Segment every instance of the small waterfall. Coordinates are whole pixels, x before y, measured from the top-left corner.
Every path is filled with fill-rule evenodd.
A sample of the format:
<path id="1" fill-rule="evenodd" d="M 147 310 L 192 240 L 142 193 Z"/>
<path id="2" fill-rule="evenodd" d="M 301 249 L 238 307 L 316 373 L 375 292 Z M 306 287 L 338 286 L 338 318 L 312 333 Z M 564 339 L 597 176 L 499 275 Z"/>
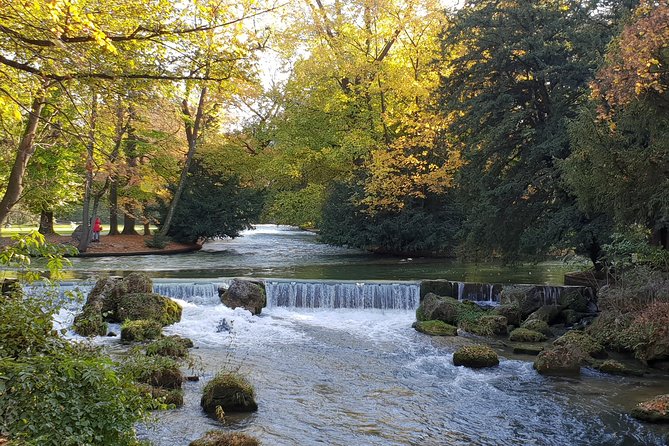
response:
<path id="1" fill-rule="evenodd" d="M 216 304 L 220 303 L 218 291 L 219 287 L 229 285 L 232 280 L 223 280 L 216 282 L 154 282 L 153 289 L 155 293 L 168 297 L 198 304 Z"/>
<path id="2" fill-rule="evenodd" d="M 460 301 L 472 301 L 489 305 L 495 305 L 500 303 L 500 288 L 499 284 L 483 283 L 454 282 L 457 284 L 457 299 Z"/>
<path id="3" fill-rule="evenodd" d="M 539 287 L 541 291 L 543 298 L 543 305 L 558 305 L 560 298 L 564 291 L 569 288 L 562 286 L 553 286 L 548 285 Z"/>
<path id="4" fill-rule="evenodd" d="M 268 307 L 289 307 L 312 308 L 388 309 L 415 310 L 419 305 L 419 285 L 414 283 L 356 283 L 306 282 L 266 280 L 265 284 L 267 293 Z"/>

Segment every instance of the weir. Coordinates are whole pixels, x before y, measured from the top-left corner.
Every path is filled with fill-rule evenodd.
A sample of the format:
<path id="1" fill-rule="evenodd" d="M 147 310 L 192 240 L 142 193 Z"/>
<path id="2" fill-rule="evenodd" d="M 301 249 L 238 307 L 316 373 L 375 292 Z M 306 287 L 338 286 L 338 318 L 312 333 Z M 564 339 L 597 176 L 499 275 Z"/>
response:
<path id="1" fill-rule="evenodd" d="M 331 309 L 341 308 L 358 309 L 415 310 L 419 304 L 420 291 L 418 283 L 342 282 L 322 282 L 275 280 L 266 280 L 265 283 L 268 303 L 268 307 L 326 308 Z"/>

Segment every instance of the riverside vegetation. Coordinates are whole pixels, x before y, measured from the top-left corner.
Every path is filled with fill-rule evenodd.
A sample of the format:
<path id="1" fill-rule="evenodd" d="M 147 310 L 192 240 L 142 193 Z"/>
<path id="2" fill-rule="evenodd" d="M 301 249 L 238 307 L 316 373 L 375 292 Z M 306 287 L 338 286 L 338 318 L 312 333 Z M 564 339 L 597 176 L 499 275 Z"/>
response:
<path id="1" fill-rule="evenodd" d="M 100 348 L 88 343 L 69 340 L 63 336 L 67 330 L 60 332 L 53 329 L 54 316 L 70 298 L 59 299 L 57 289 L 46 289 L 37 295 L 24 293 L 19 281 L 4 281 L 0 302 L 0 418 L 0 439 L 6 437 L 12 445 L 40 446 L 73 444 L 80 445 L 138 446 L 149 443 L 138 441 L 135 436 L 135 424 L 141 421 L 148 422 L 150 410 L 175 408 L 183 404 L 182 384 L 185 378 L 181 369 L 195 367 L 196 362 L 187 349 L 193 347 L 192 341 L 176 336 L 162 336 L 161 327 L 180 320 L 181 309 L 174 301 L 149 292 L 154 288 L 147 275 L 135 273 L 123 278 L 103 278 L 96 283 L 74 323 L 73 329 L 85 336 L 103 336 L 107 334 L 106 320 L 114 321 L 123 316 L 121 339 L 131 345 L 118 363 Z M 30 255 L 42 254 L 51 258 L 49 274 L 56 279 L 67 260 L 62 257 L 66 252 L 48 244 L 38 233 L 18 240 L 14 246 L 4 249 L 0 258 L 3 264 L 21 267 L 22 280 L 38 278 L 39 273 L 30 268 Z M 253 388 L 242 377 L 229 373 L 215 378 L 206 388 L 215 388 L 216 401 L 244 401 L 253 401 Z M 213 432 L 194 444 L 221 445 L 258 444 L 250 436 Z M 216 384 L 224 378 L 226 383 L 240 382 L 244 390 L 223 388 Z M 216 407 L 231 411 L 236 408 L 226 403 L 218 403 Z"/>

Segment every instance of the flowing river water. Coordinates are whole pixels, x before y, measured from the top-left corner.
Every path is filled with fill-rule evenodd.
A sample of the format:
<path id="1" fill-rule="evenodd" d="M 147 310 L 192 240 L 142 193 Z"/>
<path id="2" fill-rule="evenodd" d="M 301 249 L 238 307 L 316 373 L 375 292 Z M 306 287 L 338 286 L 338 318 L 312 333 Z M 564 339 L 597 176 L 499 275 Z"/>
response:
<path id="1" fill-rule="evenodd" d="M 262 227 L 240 239 L 210 243 L 203 252 L 180 256 L 76 260 L 77 278 L 104 272 L 146 271 L 155 277 L 171 277 L 156 284 L 156 289 L 176 299 L 184 307 L 182 322 L 166 328 L 165 332 L 192 338 L 196 347 L 192 352 L 200 358 L 200 382 L 185 382 L 185 407 L 155 414 L 155 422 L 137 427 L 140 436 L 158 446 L 183 446 L 212 429 L 240 430 L 259 438 L 265 446 L 358 445 L 666 445 L 667 427 L 639 423 L 627 415 L 636 402 L 669 391 L 669 382 L 663 377 L 627 378 L 611 376 L 588 370 L 579 379 L 541 377 L 532 368 L 531 358 L 514 356 L 500 349 L 501 364 L 493 369 L 475 370 L 452 365 L 453 350 L 470 340 L 460 337 L 444 339 L 427 337 L 411 328 L 418 299 L 415 285 L 401 281 L 435 277 L 475 281 L 557 283 L 566 267 L 555 264 L 511 269 L 457 264 L 453 262 L 379 258 L 355 251 L 315 244 L 313 235 L 288 228 Z M 383 289 L 388 298 L 375 308 L 354 302 L 347 309 L 320 304 L 313 308 L 298 307 L 279 292 L 297 284 L 277 281 L 270 290 L 268 307 L 258 317 L 240 309 L 232 310 L 219 303 L 216 286 L 232 276 L 279 277 L 290 279 L 390 280 L 370 285 L 350 284 L 341 289 Z M 204 385 L 218 370 L 239 370 L 255 387 L 259 410 L 253 414 L 227 417 L 225 425 L 205 416 L 198 405 Z M 98 342 L 116 349 L 121 345 L 118 338 L 98 338 Z M 72 315 L 63 315 L 66 326 Z"/>

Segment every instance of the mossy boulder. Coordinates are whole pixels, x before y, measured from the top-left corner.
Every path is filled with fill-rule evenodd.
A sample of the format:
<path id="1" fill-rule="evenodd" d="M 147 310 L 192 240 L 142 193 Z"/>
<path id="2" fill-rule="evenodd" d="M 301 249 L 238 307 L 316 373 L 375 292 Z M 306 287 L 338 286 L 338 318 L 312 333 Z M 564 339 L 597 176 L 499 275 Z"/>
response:
<path id="1" fill-rule="evenodd" d="M 173 324 L 181 320 L 182 309 L 176 302 L 166 297 L 153 293 L 138 293 L 124 295 L 119 298 L 116 316 L 117 320 L 154 320 L 164 326 Z"/>
<path id="2" fill-rule="evenodd" d="M 497 366 L 499 363 L 499 359 L 497 354 L 491 347 L 480 345 L 471 345 L 460 348 L 453 354 L 453 364 L 457 366 L 461 365 L 472 368 L 481 368 Z"/>
<path id="3" fill-rule="evenodd" d="M 457 288 L 454 283 L 454 282 L 446 280 L 440 279 L 434 280 L 425 280 L 420 283 L 420 297 L 421 301 L 429 294 L 434 294 L 440 296 L 457 296 Z"/>
<path id="4" fill-rule="evenodd" d="M 189 446 L 259 446 L 261 443 L 256 439 L 243 433 L 237 432 L 210 431 L 205 436 L 190 443 Z"/>
<path id="5" fill-rule="evenodd" d="M 174 335 L 176 336 L 170 336 L 159 339 L 153 342 L 146 347 L 146 355 L 150 356 L 154 355 L 165 356 L 176 358 L 186 358 L 190 355 L 188 349 L 193 347 L 193 343 L 190 339 L 181 337 Z"/>
<path id="6" fill-rule="evenodd" d="M 415 329 L 420 332 L 428 335 L 435 336 L 457 336 L 457 328 L 454 326 L 438 320 L 432 320 L 430 321 L 418 321 L 415 325 Z"/>
<path id="7" fill-rule="evenodd" d="M 526 329 L 541 333 L 548 337 L 552 336 L 553 334 L 548 324 L 544 321 L 536 319 L 529 319 L 522 324 L 520 328 Z"/>
<path id="8" fill-rule="evenodd" d="M 108 327 L 107 323 L 103 320 L 101 309 L 102 305 L 102 301 L 96 301 L 85 307 L 82 312 L 75 316 L 72 327 L 75 333 L 85 337 L 98 336 L 103 336 L 107 334 Z"/>
<path id="9" fill-rule="evenodd" d="M 205 386 L 201 400 L 201 406 L 206 413 L 212 416 L 216 414 L 216 409 L 219 405 L 226 412 L 249 412 L 257 410 L 257 405 L 254 398 L 254 390 L 250 383 L 245 379 L 237 374 L 224 372 L 218 374 Z"/>
<path id="10" fill-rule="evenodd" d="M 663 423 L 669 423 L 669 394 L 663 394 L 649 400 L 638 403 L 631 413 L 633 417 L 646 422 Z"/>
<path id="11" fill-rule="evenodd" d="M 507 321 L 506 317 L 496 314 L 491 314 L 481 313 L 472 318 L 462 318 L 459 323 L 459 327 L 470 333 L 482 336 L 507 335 Z"/>
<path id="12" fill-rule="evenodd" d="M 147 357 L 140 362 L 136 364 L 134 372 L 136 381 L 142 383 L 148 384 L 156 388 L 171 389 L 180 389 L 184 379 L 178 362 L 170 358 L 162 357 Z"/>
<path id="13" fill-rule="evenodd" d="M 505 317 L 507 320 L 507 324 L 516 326 L 520 325 L 523 319 L 523 314 L 519 307 L 515 302 L 510 304 L 504 304 L 497 307 L 493 310 L 493 314 L 498 314 Z"/>
<path id="14" fill-rule="evenodd" d="M 147 274 L 143 273 L 132 273 L 124 277 L 120 285 L 122 289 L 122 294 L 132 294 L 153 293 L 153 283 L 151 278 Z"/>
<path id="15" fill-rule="evenodd" d="M 538 309 L 531 313 L 527 318 L 527 320 L 538 320 L 543 321 L 550 325 L 551 324 L 557 321 L 559 315 L 561 310 L 560 306 L 554 305 L 543 305 Z"/>
<path id="16" fill-rule="evenodd" d="M 258 315 L 267 304 L 265 286 L 262 281 L 254 281 L 250 280 L 234 279 L 227 289 L 219 288 L 219 297 L 221 302 L 226 306 L 233 309 L 241 307 L 249 311 L 254 315 Z"/>
<path id="17" fill-rule="evenodd" d="M 449 297 L 444 297 L 431 293 L 426 295 L 416 312 L 417 320 L 421 321 L 438 320 L 451 325 L 457 325 L 459 316 L 463 304 L 456 299 Z"/>
<path id="18" fill-rule="evenodd" d="M 556 346 L 539 353 L 533 365 L 534 369 L 539 373 L 543 375 L 566 376 L 577 376 L 580 374 L 581 362 L 583 357 L 583 353 L 577 350 L 561 346 Z"/>
<path id="19" fill-rule="evenodd" d="M 521 320 L 525 319 L 530 314 L 542 306 L 543 302 L 543 294 L 537 290 L 536 286 L 524 285 L 504 285 L 500 293 L 500 299 L 502 304 L 508 304 L 513 305 L 517 308 L 521 315 Z"/>
<path id="20" fill-rule="evenodd" d="M 557 346 L 564 346 L 568 348 L 573 348 L 577 349 L 586 355 L 594 358 L 603 359 L 608 356 L 603 346 L 593 338 L 593 337 L 582 331 L 572 330 L 555 340 L 553 344 Z"/>
<path id="21" fill-rule="evenodd" d="M 525 328 L 517 328 L 510 333 L 509 340 L 515 342 L 541 342 L 546 340 L 548 338 L 543 333 Z"/>
<path id="22" fill-rule="evenodd" d="M 156 339 L 161 336 L 162 326 L 159 322 L 152 320 L 135 320 L 133 321 L 126 321 L 121 327 L 121 340 L 125 342 L 138 342 Z"/>
<path id="23" fill-rule="evenodd" d="M 584 289 L 579 289 L 577 290 L 569 291 L 565 292 L 560 296 L 559 301 L 559 305 L 564 309 L 570 309 L 580 313 L 586 313 L 589 311 L 591 302 L 589 298 L 584 293 Z"/>
<path id="24" fill-rule="evenodd" d="M 175 408 L 182 407 L 184 403 L 184 393 L 181 388 L 167 389 L 160 387 L 155 387 L 145 383 L 137 383 L 136 385 L 141 392 L 147 396 L 155 400 L 157 404 L 154 408 L 165 408 L 161 405 L 167 405 Z"/>
<path id="25" fill-rule="evenodd" d="M 630 367 L 618 361 L 609 359 L 599 363 L 593 364 L 594 368 L 599 371 L 605 373 L 614 375 L 625 376 L 643 376 L 643 371 L 633 367 Z"/>
<path id="26" fill-rule="evenodd" d="M 542 344 L 528 343 L 518 343 L 514 344 L 509 345 L 513 348 L 513 354 L 522 354 L 527 355 L 536 356 L 544 350 L 544 346 Z"/>
<path id="27" fill-rule="evenodd" d="M 578 324 L 581 320 L 589 315 L 588 313 L 584 313 L 571 309 L 567 309 L 560 312 L 559 319 L 564 322 L 565 326 L 572 326 Z"/>

